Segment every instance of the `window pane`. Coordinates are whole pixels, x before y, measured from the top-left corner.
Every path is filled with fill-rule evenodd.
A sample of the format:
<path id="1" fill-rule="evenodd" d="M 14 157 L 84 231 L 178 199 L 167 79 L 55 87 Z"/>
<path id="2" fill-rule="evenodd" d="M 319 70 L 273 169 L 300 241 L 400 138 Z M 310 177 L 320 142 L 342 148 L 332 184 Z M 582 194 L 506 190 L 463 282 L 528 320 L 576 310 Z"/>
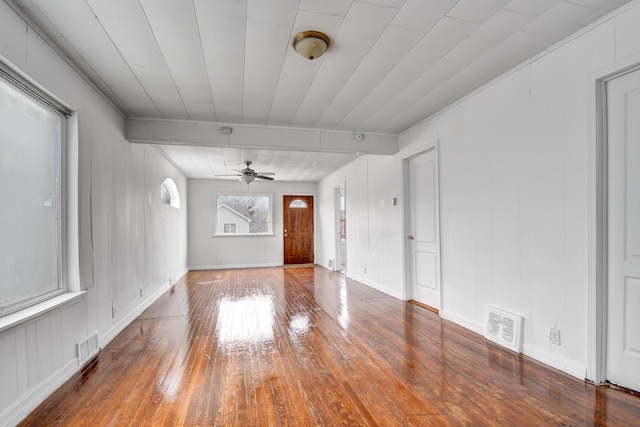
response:
<path id="1" fill-rule="evenodd" d="M 59 289 L 58 258 L 58 197 L 57 192 L 60 115 L 45 107 L 0 78 L 0 167 L 0 242 L 0 308 Z"/>
<path id="2" fill-rule="evenodd" d="M 270 196 L 266 195 L 225 195 L 218 197 L 217 223 L 218 221 L 217 232 L 220 234 L 229 233 L 225 231 L 224 224 L 235 224 L 235 234 L 260 234 L 271 233 L 271 203 Z"/>
<path id="3" fill-rule="evenodd" d="M 303 200 L 299 199 L 295 199 L 290 203 L 289 208 L 307 208 L 307 205 Z"/>

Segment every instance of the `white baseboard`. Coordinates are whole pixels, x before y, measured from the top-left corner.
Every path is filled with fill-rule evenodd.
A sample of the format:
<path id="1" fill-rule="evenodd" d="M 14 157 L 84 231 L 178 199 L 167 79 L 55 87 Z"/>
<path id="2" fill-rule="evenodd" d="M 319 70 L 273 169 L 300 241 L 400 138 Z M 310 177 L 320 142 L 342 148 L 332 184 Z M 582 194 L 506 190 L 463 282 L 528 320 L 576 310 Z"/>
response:
<path id="1" fill-rule="evenodd" d="M 529 345 L 525 342 L 523 345 L 523 354 L 551 367 L 557 369 L 582 380 L 586 379 L 586 364 L 579 363 L 552 352 L 546 349 Z M 485 331 L 485 327 L 461 316 L 445 311 L 441 311 L 440 314 L 442 318 L 449 320 L 463 327 L 484 336 Z"/>
<path id="2" fill-rule="evenodd" d="M 476 323 L 468 319 L 445 310 L 440 310 L 440 316 L 445 319 L 457 324 L 463 327 L 484 336 L 485 330 L 484 325 Z"/>
<path id="3" fill-rule="evenodd" d="M 193 266 L 189 266 L 189 270 L 208 270 L 231 269 L 253 268 L 268 267 L 280 267 L 284 265 L 280 262 L 275 263 L 270 263 L 248 264 L 239 264 L 217 265 Z"/>
<path id="4" fill-rule="evenodd" d="M 397 290 L 383 285 L 377 282 L 364 278 L 360 276 L 354 275 L 347 272 L 347 277 L 353 280 L 355 280 L 372 288 L 382 292 L 388 295 L 398 299 L 403 300 L 404 296 L 402 290 Z"/>
<path id="5" fill-rule="evenodd" d="M 131 312 L 114 325 L 114 326 L 103 334 L 99 335 L 99 346 L 101 350 L 131 323 L 137 317 L 152 304 L 162 295 L 169 290 L 172 284 L 168 282 L 146 299 Z M 185 270 L 180 276 L 176 275 L 176 281 L 186 273 Z"/>
<path id="6" fill-rule="evenodd" d="M 545 364 L 562 371 L 583 381 L 586 377 L 586 370 L 587 368 L 586 363 L 579 363 L 552 352 L 546 349 L 529 345 L 525 341 L 523 350 L 523 354 Z"/>
<path id="7" fill-rule="evenodd" d="M 65 365 L 60 369 L 41 382 L 33 389 L 18 399 L 0 415 L 0 425 L 12 427 L 16 425 L 20 422 L 52 393 L 62 385 L 77 372 L 79 368 L 77 358 L 73 358 Z"/>

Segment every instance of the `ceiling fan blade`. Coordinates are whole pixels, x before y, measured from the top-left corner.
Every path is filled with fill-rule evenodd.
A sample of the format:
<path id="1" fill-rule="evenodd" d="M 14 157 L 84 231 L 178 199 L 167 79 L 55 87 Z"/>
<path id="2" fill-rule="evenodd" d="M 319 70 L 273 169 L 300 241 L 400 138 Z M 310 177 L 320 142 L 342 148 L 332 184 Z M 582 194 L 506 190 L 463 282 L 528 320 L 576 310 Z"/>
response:
<path id="1" fill-rule="evenodd" d="M 272 181 L 274 180 L 274 178 L 262 175 L 256 175 L 256 178 Z"/>
<path id="2" fill-rule="evenodd" d="M 242 174 L 225 174 L 223 175 L 214 175 L 216 176 L 221 177 L 230 176 L 228 177 L 233 177 L 242 176 Z"/>
<path id="3" fill-rule="evenodd" d="M 256 172 L 258 175 L 273 176 L 276 174 L 273 172 Z"/>

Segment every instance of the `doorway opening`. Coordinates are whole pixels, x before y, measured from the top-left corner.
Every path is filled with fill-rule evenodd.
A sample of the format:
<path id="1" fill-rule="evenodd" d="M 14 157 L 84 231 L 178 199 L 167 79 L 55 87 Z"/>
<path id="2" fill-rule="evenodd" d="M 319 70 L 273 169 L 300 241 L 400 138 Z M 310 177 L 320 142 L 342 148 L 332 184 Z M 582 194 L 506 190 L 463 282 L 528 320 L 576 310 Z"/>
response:
<path id="1" fill-rule="evenodd" d="M 335 252 L 334 270 L 343 274 L 346 275 L 347 271 L 347 252 L 346 229 L 346 185 L 344 184 L 335 188 L 335 197 L 334 197 L 336 233 Z"/>

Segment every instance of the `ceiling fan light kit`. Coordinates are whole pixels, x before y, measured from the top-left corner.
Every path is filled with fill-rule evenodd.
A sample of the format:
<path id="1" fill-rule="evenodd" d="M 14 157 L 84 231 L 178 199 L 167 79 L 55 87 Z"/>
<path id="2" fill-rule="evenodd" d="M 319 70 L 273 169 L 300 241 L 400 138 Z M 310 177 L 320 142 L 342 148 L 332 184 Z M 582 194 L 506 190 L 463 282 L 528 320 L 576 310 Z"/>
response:
<path id="1" fill-rule="evenodd" d="M 275 179 L 268 175 L 275 175 L 275 172 L 258 172 L 251 168 L 252 161 L 244 161 L 246 167 L 240 171 L 236 170 L 237 174 L 225 175 L 215 175 L 218 176 L 234 176 L 238 177 L 238 180 L 246 183 L 247 185 L 255 180 L 256 178 L 269 181 L 273 181 Z"/>
<path id="2" fill-rule="evenodd" d="M 305 31 L 295 35 L 292 42 L 292 45 L 298 54 L 307 59 L 312 60 L 322 56 L 326 51 L 330 45 L 330 39 L 326 34 L 316 31 Z"/>

